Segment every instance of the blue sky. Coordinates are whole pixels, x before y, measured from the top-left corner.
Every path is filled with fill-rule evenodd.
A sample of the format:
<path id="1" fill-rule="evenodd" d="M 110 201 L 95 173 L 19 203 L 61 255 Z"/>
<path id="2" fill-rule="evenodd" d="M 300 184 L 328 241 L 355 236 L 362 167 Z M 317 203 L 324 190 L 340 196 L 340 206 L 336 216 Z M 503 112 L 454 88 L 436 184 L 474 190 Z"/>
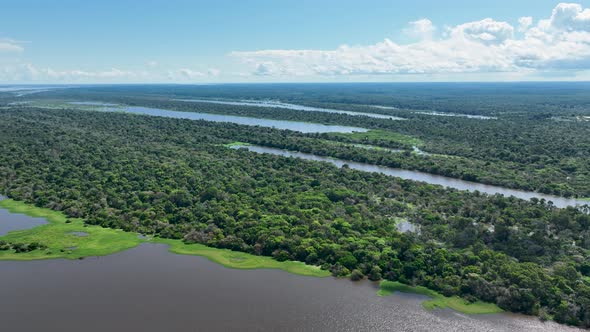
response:
<path id="1" fill-rule="evenodd" d="M 318 0 L 185 1 L 178 0 L 144 1 L 0 0 L 0 83 L 119 83 L 136 82 L 191 83 L 214 82 L 369 81 L 421 81 L 588 80 L 590 76 L 590 0 L 569 3 L 541 0 L 452 1 Z"/>

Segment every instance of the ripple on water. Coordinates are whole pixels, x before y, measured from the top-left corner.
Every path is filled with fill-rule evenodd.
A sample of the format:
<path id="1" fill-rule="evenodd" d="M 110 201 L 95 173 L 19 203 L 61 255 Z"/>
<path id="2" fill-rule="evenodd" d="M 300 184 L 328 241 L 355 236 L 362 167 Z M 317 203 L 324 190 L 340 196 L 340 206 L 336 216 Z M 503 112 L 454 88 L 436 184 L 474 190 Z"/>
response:
<path id="1" fill-rule="evenodd" d="M 290 274 L 279 270 L 243 270 L 229 269 L 201 257 L 170 254 L 164 245 L 144 244 L 136 248 L 109 256 L 78 261 L 58 260 L 24 262 L 0 261 L 2 275 L 0 312 L 11 312 L 3 318 L 3 328 L 10 331 L 79 331 L 83 327 L 84 331 L 129 330 L 156 331 L 185 331 L 192 328 L 205 331 L 478 331 L 561 331 L 574 329 L 554 324 L 544 324 L 531 317 L 503 314 L 466 316 L 447 310 L 425 311 L 420 304 L 426 297 L 409 294 L 399 294 L 383 297 L 376 296 L 377 285 L 368 281 L 356 283 L 341 279 L 304 277 Z"/>

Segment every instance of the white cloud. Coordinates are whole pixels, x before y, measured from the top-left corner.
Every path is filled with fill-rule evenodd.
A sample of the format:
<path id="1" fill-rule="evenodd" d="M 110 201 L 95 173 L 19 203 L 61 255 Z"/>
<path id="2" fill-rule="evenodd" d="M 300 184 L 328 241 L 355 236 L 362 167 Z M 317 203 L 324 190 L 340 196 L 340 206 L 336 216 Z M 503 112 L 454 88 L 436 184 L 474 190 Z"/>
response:
<path id="1" fill-rule="evenodd" d="M 215 77 L 219 76 L 221 73 L 222 72 L 218 69 L 214 68 L 211 68 L 207 70 L 207 72 L 208 76 Z"/>
<path id="2" fill-rule="evenodd" d="M 555 7 L 549 20 L 543 22 L 543 25 L 547 25 L 552 28 L 569 31 L 590 31 L 590 9 L 584 9 L 580 4 L 572 3 L 560 3 Z"/>
<path id="3" fill-rule="evenodd" d="M 509 24 L 505 22 L 499 22 L 489 18 L 484 19 L 484 20 L 462 24 L 452 28 L 450 34 L 451 38 L 456 39 L 462 38 L 486 44 L 499 44 L 513 37 L 514 33 L 514 28 Z"/>
<path id="4" fill-rule="evenodd" d="M 523 32 L 525 32 L 533 23 L 533 18 L 529 16 L 530 17 L 521 17 L 518 19 L 519 25 L 518 31 Z"/>
<path id="5" fill-rule="evenodd" d="M 168 80 L 175 81 L 182 81 L 187 82 L 201 80 L 212 77 L 220 76 L 220 70 L 213 68 L 208 69 L 206 72 L 193 70 L 187 68 L 183 68 L 177 70 L 169 71 L 167 75 Z"/>
<path id="6" fill-rule="evenodd" d="M 142 74 L 130 71 L 125 71 L 115 68 L 103 71 L 69 70 L 60 71 L 49 68 L 40 68 L 28 63 L 21 63 L 17 64 L 6 65 L 0 68 L 0 81 L 9 82 L 45 82 L 54 81 L 73 82 L 96 81 L 114 81 L 124 79 L 141 78 Z"/>
<path id="7" fill-rule="evenodd" d="M 316 75 L 440 74 L 457 73 L 534 73 L 542 71 L 577 70 L 590 70 L 590 11 L 577 4 L 569 4 L 561 3 L 556 6 L 548 19 L 541 20 L 534 26 L 532 16 L 519 19 L 519 30 L 525 33 L 515 36 L 515 29 L 511 24 L 488 18 L 480 21 L 464 23 L 447 29 L 447 33 L 438 39 L 428 38 L 436 29 L 430 20 L 424 19 L 410 23 L 410 27 L 403 32 L 407 33 L 421 34 L 421 40 L 406 44 L 399 44 L 389 39 L 370 45 L 350 46 L 344 45 L 332 50 L 266 50 L 229 53 L 252 67 L 254 75 L 271 76 Z"/>
<path id="8" fill-rule="evenodd" d="M 0 39 L 0 53 L 5 53 L 22 52 L 24 49 L 21 44 L 23 43 L 10 39 Z"/>
<path id="9" fill-rule="evenodd" d="M 402 31 L 407 35 L 413 38 L 424 39 L 432 39 L 433 35 L 436 30 L 436 28 L 433 24 L 429 19 L 420 19 L 415 21 L 409 22 L 409 27 Z"/>
<path id="10" fill-rule="evenodd" d="M 44 83 L 48 82 L 81 83 L 107 83 L 130 82 L 163 82 L 167 81 L 180 82 L 189 82 L 202 81 L 220 76 L 221 71 L 214 68 L 209 69 L 205 72 L 197 71 L 185 68 L 170 71 L 142 70 L 124 70 L 116 68 L 112 68 L 107 70 L 84 70 L 80 69 L 66 70 L 58 70 L 47 67 L 39 67 L 29 63 L 25 63 L 16 61 L 10 63 L 0 64 L 0 82 L 15 82 Z"/>
<path id="11" fill-rule="evenodd" d="M 177 71 L 177 75 L 178 73 L 182 78 L 187 79 L 192 79 L 201 77 L 205 76 L 205 74 L 201 72 L 188 69 L 184 68 Z"/>

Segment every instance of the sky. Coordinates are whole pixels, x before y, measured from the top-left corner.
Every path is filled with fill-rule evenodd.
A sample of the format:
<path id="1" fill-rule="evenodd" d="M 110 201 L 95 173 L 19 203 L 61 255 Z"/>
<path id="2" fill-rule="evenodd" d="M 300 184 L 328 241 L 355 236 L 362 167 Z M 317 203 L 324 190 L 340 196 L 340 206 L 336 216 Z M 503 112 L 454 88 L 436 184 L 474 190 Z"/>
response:
<path id="1" fill-rule="evenodd" d="M 540 0 L 445 0 L 416 0 L 408 1 L 386 0 L 191 0 L 0 0 L 0 84 L 165 83 L 298 82 L 532 81 L 571 81 L 590 80 L 590 0 L 567 2 Z"/>

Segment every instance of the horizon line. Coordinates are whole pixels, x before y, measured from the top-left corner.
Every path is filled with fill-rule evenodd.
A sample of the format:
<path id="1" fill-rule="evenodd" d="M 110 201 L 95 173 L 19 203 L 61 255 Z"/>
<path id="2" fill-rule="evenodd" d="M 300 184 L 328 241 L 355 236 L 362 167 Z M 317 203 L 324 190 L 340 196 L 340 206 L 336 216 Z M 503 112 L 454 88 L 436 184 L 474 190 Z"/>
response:
<path id="1" fill-rule="evenodd" d="M 293 82 L 284 81 L 280 82 L 201 82 L 185 83 L 173 82 L 134 82 L 126 83 L 122 82 L 118 83 L 6 83 L 0 82 L 0 86 L 85 86 L 89 86 L 140 85 L 178 85 L 183 86 L 216 85 L 271 85 L 275 84 L 279 85 L 298 84 L 312 85 L 347 84 L 462 84 L 466 83 L 477 84 L 496 84 L 531 83 L 590 83 L 590 80 L 557 80 L 553 81 L 545 80 L 520 80 L 516 81 L 361 81 L 349 82 L 345 81 L 333 82 L 315 82 L 311 81 Z"/>

